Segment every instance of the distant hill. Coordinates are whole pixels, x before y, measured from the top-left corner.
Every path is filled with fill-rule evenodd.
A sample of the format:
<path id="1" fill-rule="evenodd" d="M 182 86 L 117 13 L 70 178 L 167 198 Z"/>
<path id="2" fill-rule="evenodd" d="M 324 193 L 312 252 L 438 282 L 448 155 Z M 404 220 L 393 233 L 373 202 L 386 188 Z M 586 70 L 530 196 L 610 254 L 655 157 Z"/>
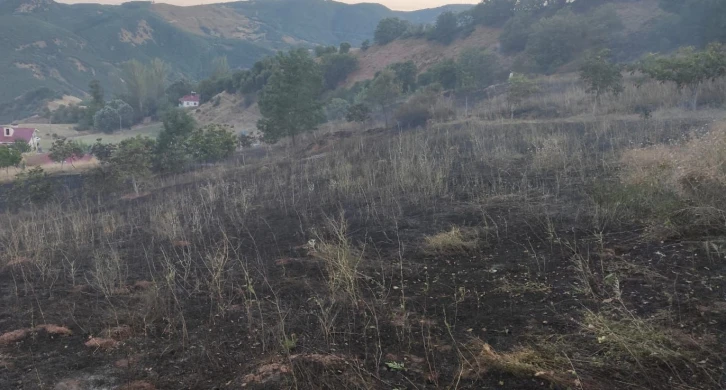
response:
<path id="1" fill-rule="evenodd" d="M 432 22 L 444 9 L 462 10 L 469 6 L 455 6 L 411 12 L 397 12 L 376 4 L 351 5 L 325 0 L 272 0 L 217 4 L 184 8 L 146 2 L 131 2 L 118 6 L 91 4 L 66 5 L 49 0 L 0 0 L 0 78 L 3 82 L 0 92 L 0 122 L 5 123 L 32 115 L 43 102 L 66 95 L 83 96 L 89 82 L 95 78 L 100 80 L 110 95 L 121 88 L 118 66 L 125 61 L 135 59 L 146 62 L 158 57 L 170 65 L 174 74 L 192 79 L 202 78 L 208 74 L 213 58 L 223 55 L 227 57 L 229 65 L 234 68 L 251 66 L 255 61 L 280 49 L 296 45 L 337 44 L 345 40 L 355 44 L 371 38 L 379 19 L 394 16 L 417 22 Z"/>
<path id="2" fill-rule="evenodd" d="M 200 35 L 241 39 L 259 43 L 271 47 L 281 47 L 297 44 L 314 44 L 335 45 L 346 41 L 356 45 L 367 39 L 371 39 L 378 22 L 383 18 L 396 17 L 416 23 L 433 23 L 442 12 L 449 11 L 459 12 L 470 9 L 473 5 L 449 5 L 441 7 L 408 12 L 400 11 L 393 11 L 382 5 L 373 3 L 349 4 L 326 0 L 252 0 L 246 1 L 188 7 L 182 7 L 165 4 L 156 4 L 152 7 L 162 17 L 175 26 Z"/>

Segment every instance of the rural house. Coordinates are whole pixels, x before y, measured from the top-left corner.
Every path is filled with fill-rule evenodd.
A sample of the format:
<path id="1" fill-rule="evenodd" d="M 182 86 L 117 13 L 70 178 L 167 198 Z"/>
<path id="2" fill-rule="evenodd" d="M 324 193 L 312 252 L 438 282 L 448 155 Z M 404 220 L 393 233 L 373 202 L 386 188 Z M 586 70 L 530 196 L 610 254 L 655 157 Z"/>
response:
<path id="1" fill-rule="evenodd" d="M 31 128 L 21 128 L 3 127 L 0 136 L 0 145 L 10 145 L 20 140 L 26 142 L 30 145 L 31 150 L 37 150 L 38 144 L 40 140 L 37 129 Z"/>
<path id="2" fill-rule="evenodd" d="M 199 95 L 193 92 L 189 95 L 187 95 L 179 99 L 180 102 L 179 107 L 181 108 L 185 108 L 198 107 L 200 102 L 200 100 Z"/>

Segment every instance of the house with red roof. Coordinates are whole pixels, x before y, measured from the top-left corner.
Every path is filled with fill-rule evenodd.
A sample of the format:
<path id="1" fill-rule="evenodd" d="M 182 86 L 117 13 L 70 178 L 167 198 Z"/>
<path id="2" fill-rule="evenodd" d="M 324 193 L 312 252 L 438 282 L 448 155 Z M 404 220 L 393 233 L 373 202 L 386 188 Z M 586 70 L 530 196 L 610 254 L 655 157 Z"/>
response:
<path id="1" fill-rule="evenodd" d="M 179 105 L 180 108 L 187 108 L 198 107 L 200 103 L 200 99 L 199 95 L 194 92 L 190 94 L 183 97 L 179 99 L 180 104 Z"/>
<path id="2" fill-rule="evenodd" d="M 37 150 L 38 144 L 40 140 L 37 129 L 31 128 L 24 128 L 2 127 L 0 135 L 0 145 L 11 145 L 18 141 L 28 142 L 32 150 Z"/>

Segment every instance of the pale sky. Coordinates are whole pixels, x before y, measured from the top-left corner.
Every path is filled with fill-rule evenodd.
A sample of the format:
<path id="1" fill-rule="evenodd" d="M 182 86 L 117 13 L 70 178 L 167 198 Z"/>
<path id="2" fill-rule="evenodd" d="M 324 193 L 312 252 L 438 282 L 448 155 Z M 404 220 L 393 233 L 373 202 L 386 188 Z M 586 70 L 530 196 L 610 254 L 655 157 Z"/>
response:
<path id="1" fill-rule="evenodd" d="M 380 3 L 394 10 L 413 10 L 436 7 L 449 4 L 476 4 L 481 0 L 368 0 L 364 1 L 358 0 L 335 0 L 347 3 L 359 3 L 363 2 L 372 3 Z M 225 2 L 225 0 L 163 0 L 158 2 L 184 6 L 216 3 Z M 63 3 L 91 3 L 114 4 L 120 4 L 128 0 L 57 0 Z M 236 0 L 228 0 L 231 1 L 238 1 Z"/>

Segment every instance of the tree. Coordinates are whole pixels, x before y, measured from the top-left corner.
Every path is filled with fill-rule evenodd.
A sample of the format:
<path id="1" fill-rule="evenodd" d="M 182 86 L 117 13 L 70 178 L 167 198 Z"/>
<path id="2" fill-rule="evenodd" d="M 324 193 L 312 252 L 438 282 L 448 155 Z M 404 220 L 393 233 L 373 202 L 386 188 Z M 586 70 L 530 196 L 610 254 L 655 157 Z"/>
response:
<path id="1" fill-rule="evenodd" d="M 221 161 L 232 156 L 236 150 L 238 138 L 230 131 L 228 126 L 212 124 L 194 131 L 189 140 L 189 148 L 196 161 L 210 163 Z"/>
<path id="2" fill-rule="evenodd" d="M 322 122 L 324 117 L 322 107 L 319 100 L 323 82 L 319 67 L 305 50 L 293 50 L 286 54 L 280 53 L 277 58 L 279 65 L 262 90 L 259 101 L 260 111 L 264 118 L 257 122 L 258 129 L 263 133 L 266 141 L 273 143 L 286 136 L 292 137 L 293 145 L 298 134 L 313 130 Z"/>
<path id="3" fill-rule="evenodd" d="M 98 160 L 102 163 L 106 163 L 110 161 L 111 157 L 117 148 L 117 145 L 110 143 L 106 144 L 102 143 L 102 139 L 98 138 L 95 143 L 90 150 L 90 154 L 94 156 Z"/>
<path id="4" fill-rule="evenodd" d="M 118 144 L 118 148 L 112 154 L 109 162 L 122 179 L 130 180 L 132 184 L 135 194 L 139 196 L 139 181 L 150 176 L 153 159 L 153 153 L 155 149 L 155 141 L 150 138 L 137 135 L 136 137 L 125 139 Z"/>
<path id="5" fill-rule="evenodd" d="M 379 105 L 384 114 L 384 116 L 386 127 L 388 127 L 389 111 L 391 105 L 394 104 L 401 93 L 401 85 L 397 82 L 394 71 L 387 69 L 382 71 L 374 78 L 366 92 L 366 99 L 373 104 Z"/>
<path id="6" fill-rule="evenodd" d="M 146 65 L 136 60 L 131 60 L 124 63 L 121 68 L 121 75 L 125 85 L 127 93 L 124 98 L 132 107 L 136 115 L 136 119 L 140 119 L 155 112 L 164 96 L 166 91 L 166 79 L 168 71 L 168 65 L 159 59 L 153 59 L 150 64 Z"/>
<path id="7" fill-rule="evenodd" d="M 484 0 L 474 7 L 471 12 L 475 23 L 487 26 L 500 26 L 508 21 L 515 13 L 515 7 L 517 3 L 517 0 Z"/>
<path id="8" fill-rule="evenodd" d="M 125 102 L 119 99 L 115 99 L 107 104 L 105 107 L 97 112 L 94 117 L 94 125 L 95 129 L 108 133 L 124 128 L 132 127 L 134 120 L 134 112 L 132 107 Z"/>
<path id="9" fill-rule="evenodd" d="M 346 42 L 342 42 L 340 45 L 338 52 L 341 54 L 348 54 L 352 46 L 350 43 Z"/>
<path id="10" fill-rule="evenodd" d="M 8 146 L 0 146 L 0 169 L 5 168 L 6 172 L 9 172 L 9 167 L 17 167 L 22 161 L 22 153 L 14 147 Z"/>
<path id="11" fill-rule="evenodd" d="M 381 20 L 378 24 L 374 34 L 374 40 L 377 45 L 385 45 L 398 38 L 406 32 L 409 26 L 409 23 L 398 18 L 386 18 Z"/>
<path id="12" fill-rule="evenodd" d="M 402 92 L 405 93 L 413 92 L 416 87 L 416 81 L 418 70 L 414 62 L 410 60 L 408 61 L 399 63 L 395 63 L 389 66 L 390 68 L 395 74 L 397 80 L 401 85 Z"/>
<path id="13" fill-rule="evenodd" d="M 190 160 L 190 158 L 187 148 L 187 142 L 196 127 L 196 122 L 187 111 L 177 108 L 166 111 L 163 115 L 163 130 L 159 133 L 155 147 L 155 165 L 158 170 L 169 173 L 175 172 L 179 172 L 186 168 Z"/>
<path id="14" fill-rule="evenodd" d="M 493 84 L 500 79 L 502 75 L 502 71 L 499 67 L 496 56 L 485 49 L 467 48 L 459 56 L 457 63 L 457 72 L 456 79 L 457 89 L 464 90 L 473 90 L 485 88 Z"/>
<path id="15" fill-rule="evenodd" d="M 362 103 L 358 103 L 350 106 L 346 114 L 346 120 L 349 122 L 361 122 L 359 123 L 365 122 L 370 119 L 371 110 L 367 105 Z"/>
<path id="16" fill-rule="evenodd" d="M 726 76 L 726 53 L 720 44 L 712 44 L 702 51 L 698 51 L 692 47 L 683 48 L 673 55 L 668 57 L 652 54 L 647 56 L 636 65 L 634 69 L 662 83 L 669 82 L 675 83 L 679 89 L 687 88 L 691 89 L 691 105 L 694 110 L 697 108 L 698 96 L 702 84 L 708 80 L 714 80 Z"/>
<path id="17" fill-rule="evenodd" d="M 430 39 L 434 40 L 447 45 L 455 39 L 459 31 L 457 15 L 454 12 L 448 11 L 439 15 L 434 28 L 430 34 Z"/>
<path id="18" fill-rule="evenodd" d="M 322 57 L 326 55 L 333 54 L 337 53 L 338 49 L 334 46 L 316 46 L 314 50 L 315 52 L 316 57 Z"/>
<path id="19" fill-rule="evenodd" d="M 54 142 L 49 150 L 49 158 L 56 163 L 61 163 L 61 169 L 63 169 L 64 162 L 70 159 L 72 164 L 73 159 L 84 157 L 85 153 L 80 143 L 74 141 L 70 141 L 65 138 L 60 138 Z"/>
<path id="20" fill-rule="evenodd" d="M 507 102 L 509 103 L 512 120 L 514 117 L 514 110 L 523 101 L 538 91 L 539 89 L 536 83 L 525 76 L 526 75 L 515 74 L 508 80 L 508 85 Z"/>
<path id="21" fill-rule="evenodd" d="M 325 110 L 326 116 L 329 121 L 335 120 L 339 120 L 345 117 L 350 105 L 346 100 L 339 98 L 334 98 L 326 105 Z"/>
<path id="22" fill-rule="evenodd" d="M 27 153 L 31 151 L 31 147 L 29 143 L 23 140 L 15 140 L 13 144 L 9 146 L 11 148 L 16 150 L 20 153 Z"/>
<path id="23" fill-rule="evenodd" d="M 568 11 L 559 13 L 553 17 L 545 18 L 534 24 L 527 43 L 526 52 L 541 71 L 552 72 L 558 67 L 565 64 L 574 58 L 575 54 L 581 50 L 586 44 L 587 26 L 583 18 Z"/>
<path id="24" fill-rule="evenodd" d="M 456 62 L 452 58 L 441 62 L 433 66 L 429 71 L 432 75 L 432 81 L 440 83 L 443 88 L 447 90 L 451 90 L 455 89 L 458 83 L 458 70 Z"/>
<path id="25" fill-rule="evenodd" d="M 610 61 L 610 50 L 605 49 L 588 55 L 580 67 L 580 77 L 587 86 L 587 92 L 595 95 L 596 104 L 600 101 L 600 97 L 604 94 L 609 93 L 616 95 L 620 94 L 623 90 L 621 68 L 619 65 L 615 64 Z"/>
<path id="26" fill-rule="evenodd" d="M 528 13 L 522 12 L 520 13 L 516 13 L 515 16 L 506 22 L 499 37 L 502 51 L 511 53 L 514 52 L 519 52 L 525 49 L 531 32 L 532 18 Z"/>
<path id="27" fill-rule="evenodd" d="M 91 128 L 94 123 L 94 117 L 97 111 L 103 108 L 105 104 L 104 99 L 104 91 L 99 81 L 94 79 L 89 84 L 89 93 L 91 96 L 91 101 L 88 105 L 85 111 L 85 116 L 78 122 L 78 130 L 85 130 Z M 54 123 L 62 123 L 58 121 Z"/>
<path id="28" fill-rule="evenodd" d="M 364 51 L 368 50 L 370 47 L 370 40 L 367 39 L 363 41 L 361 45 L 361 50 Z"/>
<path id="29" fill-rule="evenodd" d="M 219 79 L 224 77 L 228 75 L 230 71 L 227 58 L 226 56 L 221 56 L 213 59 L 212 64 L 211 79 Z"/>
<path id="30" fill-rule="evenodd" d="M 335 89 L 342 82 L 346 80 L 351 73 L 358 69 L 358 59 L 350 54 L 331 54 L 323 57 L 321 63 L 325 86 L 326 89 Z"/>

